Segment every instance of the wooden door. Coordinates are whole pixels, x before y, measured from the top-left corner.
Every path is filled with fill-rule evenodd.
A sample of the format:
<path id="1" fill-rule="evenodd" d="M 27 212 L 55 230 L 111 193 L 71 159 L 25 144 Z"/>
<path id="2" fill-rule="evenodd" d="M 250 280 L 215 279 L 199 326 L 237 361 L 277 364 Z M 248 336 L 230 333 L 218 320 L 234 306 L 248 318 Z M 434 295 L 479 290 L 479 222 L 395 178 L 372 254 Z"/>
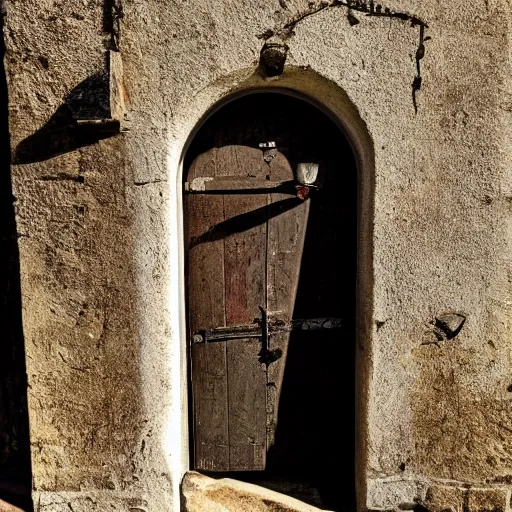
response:
<path id="1" fill-rule="evenodd" d="M 262 149 L 241 145 L 227 145 L 201 153 L 191 164 L 187 177 L 188 182 L 207 188 L 215 183 L 242 183 L 241 190 L 213 190 L 203 193 L 186 195 L 185 209 L 187 221 L 186 245 L 188 249 L 188 310 L 193 410 L 194 468 L 212 471 L 236 471 L 261 470 L 265 468 L 267 447 L 271 445 L 275 429 L 278 400 L 290 332 L 277 332 L 267 336 L 264 332 L 270 322 L 291 323 L 309 207 L 309 202 L 297 198 L 293 184 L 294 174 L 286 157 L 277 149 Z M 209 341 L 207 333 L 227 332 L 231 338 Z M 285 185 L 265 192 L 268 183 L 281 183 Z M 244 182 L 248 184 L 250 190 L 242 190 Z"/>

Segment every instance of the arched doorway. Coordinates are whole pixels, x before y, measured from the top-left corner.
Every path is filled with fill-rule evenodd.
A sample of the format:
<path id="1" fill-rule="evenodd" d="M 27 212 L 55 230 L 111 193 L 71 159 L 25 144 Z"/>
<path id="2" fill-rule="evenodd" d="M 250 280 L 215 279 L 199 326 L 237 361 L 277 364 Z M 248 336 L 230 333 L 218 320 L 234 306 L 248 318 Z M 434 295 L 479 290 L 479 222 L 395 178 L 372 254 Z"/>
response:
<path id="1" fill-rule="evenodd" d="M 188 340 L 190 344 L 192 468 L 213 473 L 232 473 L 233 477 L 265 485 L 321 507 L 333 509 L 355 509 L 354 479 L 356 274 L 357 252 L 357 173 L 354 155 L 346 138 L 331 118 L 305 100 L 275 92 L 263 92 L 244 96 L 226 104 L 203 124 L 191 143 L 184 161 L 184 213 L 187 289 Z M 308 191 L 297 183 L 297 169 L 303 164 L 318 164 L 318 178 Z"/>

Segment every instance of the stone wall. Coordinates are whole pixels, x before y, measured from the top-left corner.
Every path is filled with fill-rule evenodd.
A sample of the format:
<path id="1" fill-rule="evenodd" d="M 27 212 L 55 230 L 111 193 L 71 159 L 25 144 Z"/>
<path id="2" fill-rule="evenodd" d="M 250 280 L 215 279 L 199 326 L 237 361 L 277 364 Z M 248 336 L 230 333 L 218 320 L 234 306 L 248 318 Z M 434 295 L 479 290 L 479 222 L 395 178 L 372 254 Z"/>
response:
<path id="1" fill-rule="evenodd" d="M 337 1 L 267 0 L 205 2 L 201 0 L 5 0 L 6 71 L 8 80 L 12 167 L 20 257 L 34 496 L 44 510 L 106 510 L 179 510 L 179 482 L 188 465 L 185 360 L 183 335 L 180 182 L 180 158 L 190 133 L 208 110 L 229 94 L 250 89 L 283 86 L 310 96 L 326 106 L 348 130 L 366 134 L 371 143 L 360 145 L 362 193 L 373 210 L 367 210 L 361 250 L 370 256 L 361 319 L 362 442 L 359 457 L 359 504 L 374 510 L 395 510 L 422 502 L 430 510 L 507 510 L 512 464 L 511 228 L 512 182 L 510 175 L 512 108 L 510 23 L 512 18 L 510 0 L 395 1 L 378 6 L 359 2 L 351 10 Z M 128 113 L 120 135 L 76 122 L 109 117 L 108 73 L 111 51 L 123 57 L 122 93 Z M 256 70 L 262 44 L 270 36 L 284 39 L 289 49 L 283 77 L 266 81 Z M 453 329 L 448 318 L 455 313 L 465 320 Z"/>

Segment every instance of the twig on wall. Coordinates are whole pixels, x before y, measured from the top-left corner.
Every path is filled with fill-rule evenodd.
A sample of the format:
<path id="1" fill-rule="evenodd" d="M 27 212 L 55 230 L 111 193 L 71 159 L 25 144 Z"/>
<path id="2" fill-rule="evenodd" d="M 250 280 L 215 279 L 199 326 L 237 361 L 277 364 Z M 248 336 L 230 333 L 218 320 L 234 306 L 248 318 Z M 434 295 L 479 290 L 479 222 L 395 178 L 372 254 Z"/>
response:
<path id="1" fill-rule="evenodd" d="M 411 27 L 419 27 L 419 41 L 415 56 L 416 64 L 416 72 L 412 84 L 412 94 L 414 109 L 417 114 L 417 101 L 416 96 L 422 85 L 421 62 L 425 54 L 425 42 L 431 38 L 424 34 L 429 25 L 418 16 L 402 11 L 396 11 L 377 3 L 373 0 L 331 0 L 318 3 L 310 2 L 309 8 L 297 14 L 282 25 L 258 35 L 258 38 L 267 40 L 271 37 L 277 36 L 283 40 L 288 39 L 293 36 L 295 27 L 304 20 L 322 11 L 333 8 L 344 8 L 348 9 L 347 17 L 351 26 L 358 24 L 359 22 L 353 12 L 360 12 L 368 16 L 396 19 L 403 22 L 409 22 Z"/>

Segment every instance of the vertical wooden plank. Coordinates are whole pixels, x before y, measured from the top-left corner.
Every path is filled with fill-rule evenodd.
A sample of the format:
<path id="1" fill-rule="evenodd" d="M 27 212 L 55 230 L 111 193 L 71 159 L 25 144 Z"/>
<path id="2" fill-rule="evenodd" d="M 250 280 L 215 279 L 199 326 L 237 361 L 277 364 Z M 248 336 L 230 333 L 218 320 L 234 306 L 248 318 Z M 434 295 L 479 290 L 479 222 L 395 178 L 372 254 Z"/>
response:
<path id="1" fill-rule="evenodd" d="M 266 375 L 264 366 L 258 360 L 261 344 L 257 339 L 244 339 L 229 343 L 227 353 L 228 379 L 229 413 L 230 471 L 238 471 L 264 470 L 266 462 Z"/>
<path id="2" fill-rule="evenodd" d="M 224 245 L 222 240 L 213 240 L 205 236 L 212 227 L 224 220 L 223 197 L 219 196 L 190 195 L 186 197 L 188 249 L 188 264 L 189 340 L 197 331 L 225 325 L 224 280 Z M 196 469 L 216 471 L 229 471 L 228 406 L 228 384 L 226 362 L 226 342 L 209 344 L 193 344 L 191 348 L 194 422 L 194 460 Z M 190 180 L 198 176 L 214 176 L 216 172 L 217 149 L 213 149 L 197 157 L 192 165 L 186 179 Z"/>
<path id="3" fill-rule="evenodd" d="M 227 386 L 226 353 L 226 343 L 193 344 L 192 348 L 193 370 L 194 430 L 194 454 L 195 468 L 212 471 L 225 471 L 229 470 Z"/>
<path id="4" fill-rule="evenodd" d="M 260 315 L 260 306 L 265 308 L 266 296 L 266 194 L 252 195 L 224 195 L 224 207 L 225 221 L 233 221 L 233 232 L 227 233 L 224 242 L 225 254 L 224 258 L 226 281 L 226 325 L 249 324 Z M 266 379 L 265 366 L 259 362 L 262 341 L 250 338 L 230 341 L 227 346 L 230 469 L 235 471 L 242 470 L 261 470 L 265 468 L 266 444 L 265 412 L 266 408 Z M 260 150 L 242 146 L 226 146 L 219 149 L 218 168 L 219 175 L 231 175 L 265 177 L 266 167 Z"/>
<path id="5" fill-rule="evenodd" d="M 279 317 L 288 320 L 292 319 L 299 277 L 310 203 L 306 200 L 268 220 L 267 271 L 267 300 L 269 312 L 279 313 Z M 286 333 L 274 334 L 270 339 L 269 348 L 271 352 L 281 351 L 281 357 L 268 365 L 267 372 L 268 377 L 266 418 L 267 432 L 267 448 L 273 445 L 277 426 L 279 401 L 286 361 L 290 334 Z M 286 180 L 293 179 L 293 172 L 285 156 L 278 151 L 269 163 L 270 173 L 273 180 Z M 269 203 L 274 204 L 284 200 L 289 200 L 290 196 L 274 193 L 270 195 Z"/>

